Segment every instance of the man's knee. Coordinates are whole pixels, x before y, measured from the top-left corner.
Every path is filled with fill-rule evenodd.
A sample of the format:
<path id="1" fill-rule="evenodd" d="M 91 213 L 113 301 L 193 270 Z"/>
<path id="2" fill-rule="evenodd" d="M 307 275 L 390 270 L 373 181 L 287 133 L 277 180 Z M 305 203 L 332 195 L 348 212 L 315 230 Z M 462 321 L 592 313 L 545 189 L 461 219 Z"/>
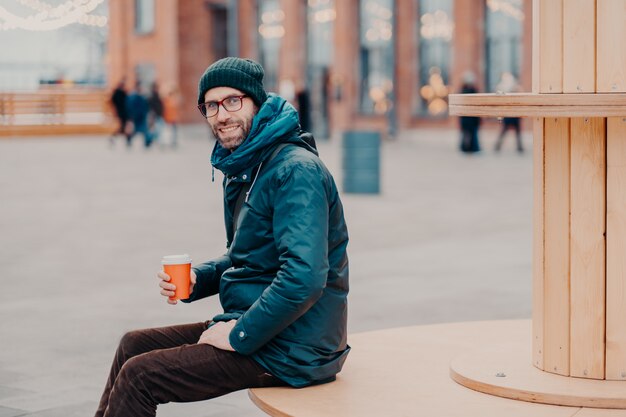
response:
<path id="1" fill-rule="evenodd" d="M 134 330 L 128 332 L 123 335 L 119 343 L 119 348 L 124 352 L 125 356 L 130 357 L 137 355 L 144 352 L 145 347 L 147 340 L 147 336 L 145 330 Z"/>
<path id="2" fill-rule="evenodd" d="M 147 362 L 142 355 L 131 358 L 124 363 L 120 372 L 120 378 L 122 375 L 127 382 L 133 382 L 140 379 L 141 375 L 145 373 L 149 369 L 149 365 L 145 362 Z"/>
<path id="3" fill-rule="evenodd" d="M 149 394 L 149 382 L 147 377 L 149 373 L 150 365 L 148 360 L 146 360 L 145 355 L 140 355 L 129 359 L 124 363 L 116 380 L 116 385 L 118 389 L 121 388 L 128 391 L 133 391 L 142 393 L 144 396 Z"/>

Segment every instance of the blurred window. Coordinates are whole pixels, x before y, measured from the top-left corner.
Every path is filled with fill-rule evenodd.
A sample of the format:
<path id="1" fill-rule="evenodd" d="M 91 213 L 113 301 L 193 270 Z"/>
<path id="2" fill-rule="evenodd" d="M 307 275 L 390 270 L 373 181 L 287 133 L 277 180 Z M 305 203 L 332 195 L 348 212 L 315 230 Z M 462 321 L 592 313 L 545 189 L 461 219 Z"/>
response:
<path id="1" fill-rule="evenodd" d="M 393 93 L 394 71 L 394 53 L 393 40 L 394 4 L 393 0 L 359 0 L 359 24 L 360 44 L 359 53 L 361 86 L 360 86 L 359 109 L 362 113 L 371 114 L 386 114 L 390 109 L 391 103 L 390 99 Z"/>
<path id="2" fill-rule="evenodd" d="M 486 91 L 495 92 L 504 74 L 512 74 L 515 78 L 519 79 L 521 61 L 523 21 L 525 17 L 523 11 L 523 0 L 486 0 Z"/>
<path id="3" fill-rule="evenodd" d="M 155 27 L 155 0 L 135 0 L 135 32 L 138 34 L 147 34 L 153 32 Z"/>
<path id="4" fill-rule="evenodd" d="M 451 44 L 454 32 L 453 9 L 453 0 L 418 0 L 419 18 L 418 22 L 419 50 L 419 91 L 417 103 L 417 113 L 423 116 L 431 117 L 446 116 L 448 108 L 447 99 L 449 88 L 449 82 L 451 55 Z"/>
<path id="5" fill-rule="evenodd" d="M 148 91 L 152 83 L 156 81 L 156 70 L 154 64 L 147 62 L 138 63 L 135 67 L 135 79 L 141 83 L 141 87 L 144 91 Z"/>
<path id="6" fill-rule="evenodd" d="M 322 66 L 329 66 L 332 64 L 334 49 L 333 26 L 336 16 L 334 0 L 308 0 L 308 7 L 307 11 L 308 21 L 308 40 L 308 61 L 309 65 Z"/>
<path id="7" fill-rule="evenodd" d="M 260 0 L 258 7 L 258 17 L 259 47 L 261 64 L 264 68 L 265 72 L 264 84 L 267 91 L 277 91 L 278 87 L 278 73 L 281 43 L 285 33 L 284 25 L 285 15 L 284 11 L 281 9 L 279 0 Z"/>
<path id="8" fill-rule="evenodd" d="M 220 59 L 228 56 L 228 44 L 227 40 L 229 35 L 228 28 L 228 21 L 229 17 L 227 8 L 223 5 L 219 4 L 211 4 L 210 8 L 211 14 L 211 27 L 212 53 L 215 59 Z"/>
<path id="9" fill-rule="evenodd" d="M 302 128 L 311 131 L 316 137 L 325 138 L 329 137 L 328 114 L 328 104 L 329 70 L 332 65 L 334 53 L 334 25 L 336 17 L 335 0 L 308 0 L 307 5 L 307 89 L 298 93 L 298 106 L 300 114 Z"/>

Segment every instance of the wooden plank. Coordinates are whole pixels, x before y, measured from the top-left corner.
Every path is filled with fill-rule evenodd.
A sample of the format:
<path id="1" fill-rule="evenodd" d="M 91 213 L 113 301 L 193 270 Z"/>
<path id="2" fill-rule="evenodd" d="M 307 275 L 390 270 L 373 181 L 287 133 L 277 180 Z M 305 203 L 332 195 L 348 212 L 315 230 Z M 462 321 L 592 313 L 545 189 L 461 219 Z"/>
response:
<path id="1" fill-rule="evenodd" d="M 9 126 L 0 128 L 0 138 L 9 138 L 15 136 L 40 136 L 63 135 L 67 135 L 106 134 L 110 134 L 116 131 L 118 127 L 113 120 L 101 124 L 81 125 L 35 125 Z"/>
<path id="2" fill-rule="evenodd" d="M 597 94 L 593 93 L 585 94 L 541 94 L 523 93 L 501 94 L 450 94 L 449 99 L 449 110 L 451 115 L 507 116 L 548 117 L 601 117 L 626 116 L 626 94 L 622 93 L 609 94 L 605 93 Z"/>
<path id="3" fill-rule="evenodd" d="M 538 10 L 539 14 L 536 20 L 538 21 L 539 57 L 538 71 L 539 75 L 539 92 L 544 93 L 559 93 L 563 92 L 563 29 L 562 25 L 563 19 L 563 0 L 539 0 Z"/>
<path id="4" fill-rule="evenodd" d="M 568 0 L 563 3 L 563 93 L 591 93 L 595 91 L 595 0 Z"/>
<path id="5" fill-rule="evenodd" d="M 546 118 L 544 124 L 544 144 L 545 150 L 544 173 L 545 190 L 544 197 L 544 226 L 545 230 L 544 275 L 544 370 L 563 375 L 569 376 L 570 325 L 569 316 L 569 247 L 570 155 L 569 118 Z"/>
<path id="6" fill-rule="evenodd" d="M 597 92 L 626 92 L 626 48 L 623 46 L 626 45 L 626 2 L 622 0 L 597 0 Z"/>
<path id="7" fill-rule="evenodd" d="M 544 196 L 544 118 L 534 118 L 533 123 L 533 228 L 533 278 L 532 321 L 533 327 L 532 346 L 532 364 L 540 369 L 544 369 L 544 328 L 543 324 L 544 308 Z"/>
<path id="8" fill-rule="evenodd" d="M 474 94 L 453 94 L 449 95 L 449 103 L 452 105 L 478 105 L 487 106 L 492 105 L 515 106 L 521 105 L 532 106 L 550 106 L 554 105 L 565 106 L 625 106 L 626 94 L 621 93 L 611 94 L 545 94 L 523 93 L 495 94 L 493 93 L 478 93 Z"/>
<path id="9" fill-rule="evenodd" d="M 571 180 L 570 257 L 571 261 L 570 274 L 571 299 L 570 304 L 571 329 L 570 376 L 587 378 L 604 379 L 605 363 L 605 239 L 606 181 L 605 118 L 573 118 L 571 122 Z"/>
<path id="10" fill-rule="evenodd" d="M 537 106 L 473 106 L 455 105 L 449 107 L 449 114 L 455 116 L 503 117 L 558 117 L 562 118 L 571 117 L 609 117 L 622 116 L 626 114 L 626 102 L 621 106 Z"/>
<path id="11" fill-rule="evenodd" d="M 626 328 L 624 324 L 626 316 L 626 254 L 626 118 L 608 118 L 607 123 L 607 265 L 606 345 L 606 379 L 626 380 Z"/>

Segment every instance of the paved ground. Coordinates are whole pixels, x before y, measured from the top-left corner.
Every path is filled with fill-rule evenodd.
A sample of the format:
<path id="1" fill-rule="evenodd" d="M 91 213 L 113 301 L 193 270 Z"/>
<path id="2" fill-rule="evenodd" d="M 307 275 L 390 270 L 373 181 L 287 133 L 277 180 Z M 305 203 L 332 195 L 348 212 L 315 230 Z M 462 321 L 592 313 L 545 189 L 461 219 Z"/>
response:
<path id="1" fill-rule="evenodd" d="M 0 305 L 0 416 L 65 417 L 93 415 L 117 342 L 124 331 L 134 328 L 203 320 L 220 311 L 218 300 L 206 300 L 190 305 L 168 306 L 158 294 L 155 275 L 161 255 L 188 252 L 198 262 L 224 252 L 219 172 L 212 183 L 208 159 L 212 143 L 204 126 L 185 127 L 179 149 L 142 149 L 139 142 L 129 151 L 120 142 L 111 149 L 105 137 L 27 138 L 0 140 L 0 272 L 3 284 Z M 355 332 L 421 323 L 530 317 L 531 271 L 532 154 L 530 136 L 525 137 L 527 153 L 516 155 L 511 136 L 500 155 L 491 151 L 496 131 L 482 133 L 484 153 L 469 157 L 457 153 L 457 133 L 450 130 L 418 130 L 407 133 L 382 147 L 382 193 L 378 195 L 343 195 L 350 235 L 351 284 L 349 330 Z M 159 416 L 262 416 L 242 391 L 207 403 L 171 404 L 159 408 Z M 320 154 L 341 184 L 341 141 L 319 141 Z"/>

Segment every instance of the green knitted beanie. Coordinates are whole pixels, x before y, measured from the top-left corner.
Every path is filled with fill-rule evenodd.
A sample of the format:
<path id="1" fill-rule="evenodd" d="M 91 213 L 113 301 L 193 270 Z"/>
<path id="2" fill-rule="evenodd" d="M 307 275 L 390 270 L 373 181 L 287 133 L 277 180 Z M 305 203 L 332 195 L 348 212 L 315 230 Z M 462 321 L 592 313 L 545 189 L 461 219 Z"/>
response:
<path id="1" fill-rule="evenodd" d="M 210 89 L 216 87 L 229 87 L 237 89 L 248 95 L 259 107 L 267 100 L 267 94 L 263 86 L 264 71 L 261 65 L 249 59 L 245 59 L 234 57 L 228 57 L 219 60 L 208 67 L 200 79 L 198 90 L 198 104 L 204 103 L 204 97 L 206 92 Z"/>

